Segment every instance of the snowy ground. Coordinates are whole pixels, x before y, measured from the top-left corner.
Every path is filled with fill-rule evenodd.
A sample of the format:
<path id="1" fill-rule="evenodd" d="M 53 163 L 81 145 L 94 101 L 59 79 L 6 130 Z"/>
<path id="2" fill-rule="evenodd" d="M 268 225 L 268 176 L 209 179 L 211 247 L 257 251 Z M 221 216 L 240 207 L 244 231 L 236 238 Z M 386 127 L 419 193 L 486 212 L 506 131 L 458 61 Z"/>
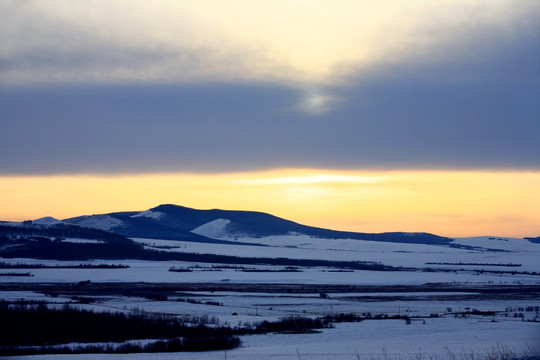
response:
<path id="1" fill-rule="evenodd" d="M 213 244 L 180 241 L 147 239 L 133 239 L 149 248 L 164 251 L 255 257 L 275 257 L 348 261 L 373 261 L 388 265 L 405 267 L 449 269 L 453 272 L 384 272 L 370 271 L 334 272 L 326 268 L 304 268 L 302 272 L 285 273 L 281 272 L 251 273 L 228 270 L 209 272 L 198 271 L 177 273 L 167 271 L 171 266 L 184 267 L 196 264 L 173 261 L 166 262 L 129 260 L 117 261 L 106 261 L 98 260 L 90 263 L 124 263 L 130 265 L 130 269 L 72 269 L 68 272 L 58 269 L 31 269 L 32 277 L 19 277 L 1 276 L 0 282 L 73 282 L 85 280 L 108 282 L 120 281 L 125 282 L 218 282 L 222 281 L 245 282 L 369 284 L 418 284 L 444 282 L 471 283 L 540 284 L 540 276 L 523 274 L 480 273 L 474 270 L 493 271 L 540 272 L 540 244 L 535 244 L 523 239 L 504 239 L 492 237 L 463 238 L 454 240 L 454 244 L 471 246 L 475 249 L 430 245 L 391 243 L 342 239 L 320 239 L 302 235 L 289 235 L 261 238 L 239 238 L 238 242 L 268 245 L 264 246 Z M 5 259 L 6 262 L 33 262 L 54 264 L 59 262 L 24 259 Z M 283 267 L 251 266 L 263 269 L 279 270 Z M 520 266 L 494 266 L 493 264 L 503 265 L 512 264 Z M 82 241 L 79 239 L 69 239 L 69 241 Z"/>
<path id="2" fill-rule="evenodd" d="M 100 354 L 31 356 L 13 358 L 36 359 L 70 359 L 85 360 L 112 359 L 116 360 L 139 359 L 171 360 L 176 359 L 210 360 L 210 359 L 267 360 L 318 359 L 355 359 L 359 356 L 364 359 L 394 357 L 405 359 L 429 358 L 433 356 L 448 358 L 448 352 L 458 355 L 463 354 L 484 354 L 499 346 L 506 346 L 518 352 L 525 352 L 536 349 L 538 351 L 538 339 L 539 331 L 538 324 L 528 323 L 516 325 L 511 321 L 504 326 L 486 321 L 466 321 L 459 319 L 429 319 L 426 323 L 413 321 L 409 326 L 402 320 L 368 321 L 357 323 L 338 324 L 334 329 L 326 329 L 318 334 L 300 334 L 296 335 L 284 334 L 258 335 L 241 337 L 245 346 L 236 350 L 194 353 L 130 354 L 118 355 Z"/>
<path id="3" fill-rule="evenodd" d="M 300 272 L 244 272 L 233 269 L 224 269 L 217 271 L 168 272 L 169 267 L 187 267 L 197 265 L 193 263 L 174 261 L 112 260 L 89 261 L 68 262 L 72 264 L 86 263 L 125 264 L 130 268 L 110 269 L 39 269 L 3 270 L 0 272 L 29 272 L 34 276 L 0 276 L 0 283 L 7 282 L 75 282 L 89 280 L 93 282 L 198 282 L 281 283 L 318 284 L 350 284 L 381 285 L 395 284 L 408 285 L 432 283 L 527 284 L 540 284 L 540 276 L 536 275 L 512 274 L 492 274 L 488 273 L 480 274 L 474 271 L 440 272 L 400 271 L 363 271 L 341 272 L 335 269 L 321 268 L 302 268 Z M 58 264 L 63 263 L 58 261 L 16 258 L 2 260 L 11 263 L 29 263 Z M 283 266 L 260 266 L 247 265 L 251 268 L 274 270 L 283 269 Z M 203 264 L 209 266 L 213 264 Z"/>
<path id="4" fill-rule="evenodd" d="M 422 267 L 427 262 L 500 263 L 508 263 L 521 264 L 520 271 L 540 271 L 540 244 L 534 244 L 525 239 L 511 238 L 480 237 L 455 239 L 452 244 L 471 246 L 477 248 L 476 250 L 454 248 L 445 246 L 380 242 L 345 239 L 323 239 L 302 235 L 293 235 L 275 236 L 259 238 L 222 238 L 228 240 L 267 246 L 211 244 L 179 241 L 146 239 L 132 239 L 151 248 L 170 247 L 169 251 L 191 252 L 240 256 L 263 257 L 275 257 L 353 261 L 374 261 L 389 265 L 411 267 Z"/>
<path id="5" fill-rule="evenodd" d="M 76 304 L 67 297 L 51 297 L 36 293 L 6 291 L 1 294 L 4 299 L 13 300 L 23 297 L 27 299 L 49 301 L 59 307 L 68 301 L 74 306 L 101 311 L 130 311 L 134 309 L 157 313 L 217 317 L 222 324 L 238 325 L 266 320 L 275 320 L 288 315 L 311 316 L 353 312 L 357 314 L 370 313 L 374 315 L 382 313 L 390 315 L 406 314 L 412 317 L 420 317 L 438 314 L 438 318 L 417 318 L 409 325 L 403 320 L 368 320 L 358 323 L 343 323 L 317 334 L 277 334 L 242 336 L 243 348 L 227 351 L 227 359 L 298 359 L 297 349 L 303 359 L 356 359 L 358 354 L 363 358 L 390 356 L 402 356 L 418 358 L 419 353 L 423 356 L 446 356 L 448 351 L 457 354 L 484 353 L 490 349 L 502 345 L 517 352 L 540 351 L 540 323 L 530 321 L 539 317 L 537 308 L 540 304 L 540 299 L 466 300 L 467 293 L 401 293 L 397 294 L 363 293 L 330 294 L 326 299 L 314 294 L 284 294 L 221 292 L 191 292 L 169 297 L 165 302 L 136 297 L 101 297 L 93 304 Z M 45 356 L 20 358 L 59 359 L 224 359 L 224 352 L 178 354 Z M 498 312 L 493 316 L 470 315 L 464 318 L 454 315 L 468 309 Z M 382 296 L 388 300 L 370 301 L 365 297 Z M 453 296 L 453 299 L 438 298 L 443 295 Z M 220 305 L 207 305 L 209 301 L 218 302 Z M 419 296 L 426 296 L 425 300 L 415 300 Z M 401 296 L 400 300 L 392 299 L 397 295 Z M 522 313 L 524 318 L 513 315 Z M 189 299 L 194 302 L 180 301 Z"/>
<path id="6" fill-rule="evenodd" d="M 454 240 L 456 244 L 474 246 L 475 250 L 429 245 L 385 243 L 353 240 L 314 239 L 303 234 L 255 239 L 237 238 L 238 242 L 250 242 L 268 246 L 224 245 L 162 240 L 134 239 L 152 248 L 170 247 L 168 251 L 179 251 L 257 257 L 309 258 L 331 260 L 376 261 L 393 266 L 453 268 L 456 272 L 387 272 L 367 271 L 337 272 L 327 268 L 301 268 L 302 272 L 244 272 L 229 268 L 216 271 L 169 272 L 170 267 L 210 266 L 214 264 L 198 264 L 174 261 L 167 262 L 128 260 L 73 262 L 27 259 L 1 259 L 10 263 L 73 264 L 88 263 L 127 264 L 128 269 L 4 269 L 0 272 L 32 272 L 32 277 L 0 276 L 0 299 L 11 300 L 21 299 L 42 300 L 58 306 L 69 302 L 81 307 L 107 311 L 129 311 L 135 308 L 149 312 L 216 317 L 223 323 L 234 325 L 265 320 L 275 320 L 288 315 L 315 316 L 344 312 L 420 316 L 439 314 L 438 318 L 414 319 L 410 325 L 403 320 L 369 320 L 358 323 L 344 323 L 316 334 L 273 334 L 242 337 L 243 348 L 224 352 L 167 354 L 83 355 L 19 357 L 30 359 L 164 359 L 272 359 L 343 359 L 400 357 L 417 359 L 432 355 L 447 359 L 448 350 L 457 355 L 473 352 L 479 354 L 501 345 L 519 352 L 540 351 L 540 322 L 531 322 L 540 316 L 536 310 L 540 303 L 540 298 L 483 298 L 469 292 L 420 293 L 416 292 L 388 293 L 332 293 L 325 297 L 315 294 L 301 294 L 222 291 L 196 291 L 179 293 L 161 301 L 142 297 L 100 296 L 91 304 L 78 304 L 69 296 L 60 295 L 55 297 L 32 291 L 5 291 L 1 286 L 10 283 L 74 283 L 81 281 L 102 282 L 219 283 L 223 284 L 252 283 L 375 285 L 413 285 L 429 283 L 470 284 L 540 284 L 540 276 L 521 274 L 498 274 L 472 271 L 479 269 L 496 271 L 505 270 L 540 272 L 540 246 L 521 239 L 506 239 L 483 237 Z M 497 311 L 493 317 L 482 316 L 456 317 L 452 313 L 466 310 Z M 426 265 L 426 262 L 447 263 L 472 263 L 485 265 Z M 283 266 L 246 265 L 251 268 L 278 270 Z M 519 263 L 520 267 L 492 266 Z"/>

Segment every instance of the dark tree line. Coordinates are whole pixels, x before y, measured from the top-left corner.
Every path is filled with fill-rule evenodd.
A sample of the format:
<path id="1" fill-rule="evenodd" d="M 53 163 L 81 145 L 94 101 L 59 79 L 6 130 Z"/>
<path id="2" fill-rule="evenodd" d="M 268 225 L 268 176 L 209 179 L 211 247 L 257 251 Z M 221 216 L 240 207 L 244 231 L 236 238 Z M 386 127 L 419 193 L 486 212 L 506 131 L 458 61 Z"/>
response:
<path id="1" fill-rule="evenodd" d="M 521 264 L 507 263 L 485 263 L 465 262 L 427 262 L 424 264 L 429 265 L 441 265 L 462 266 L 484 266 L 503 267 L 519 267 L 523 266 Z"/>
<path id="2" fill-rule="evenodd" d="M 230 336 L 214 336 L 210 337 L 197 337 L 177 338 L 146 343 L 135 342 L 112 345 L 111 344 L 93 345 L 61 346 L 18 347 L 5 347 L 0 349 L 0 355 L 7 356 L 35 355 L 44 354 L 70 354 L 105 353 L 146 353 L 169 352 L 190 352 L 234 349 L 241 346 L 241 342 L 239 338 Z"/>
<path id="3" fill-rule="evenodd" d="M 54 265 L 48 264 L 39 264 L 17 263 L 12 263 L 0 262 L 0 269 L 114 269 L 129 268 L 129 266 L 124 264 L 83 264 L 85 263 L 77 264 L 58 264 Z"/>
<path id="4" fill-rule="evenodd" d="M 332 327 L 332 320 L 351 320 L 350 316 L 340 317 L 311 318 L 294 316 L 286 317 L 274 322 L 267 321 L 242 327 L 207 326 L 201 321 L 194 323 L 196 317 L 190 318 L 187 324 L 182 317 L 150 314 L 142 312 L 126 313 L 97 312 L 90 310 L 83 310 L 66 305 L 60 309 L 48 308 L 44 302 L 28 302 L 22 301 L 14 303 L 2 301 L 0 305 L 0 356 L 54 353 L 58 354 L 111 352 L 118 353 L 147 352 L 198 351 L 233 349 L 242 345 L 238 335 L 264 334 L 272 332 L 299 333 L 311 332 L 315 329 Z M 84 345 L 85 342 L 123 342 L 138 339 L 158 339 L 145 344 L 131 342 L 122 344 Z M 80 342 L 78 346 L 66 346 L 61 344 Z"/>
<path id="5" fill-rule="evenodd" d="M 162 314 L 158 315 L 146 313 L 141 311 L 128 313 L 116 312 L 97 312 L 90 310 L 83 310 L 65 305 L 61 308 L 48 308 L 44 302 L 21 301 L 15 302 L 0 301 L 0 356 L 54 353 L 81 353 L 110 352 L 121 353 L 146 352 L 202 351 L 232 349 L 241 346 L 240 335 L 276 333 L 310 333 L 317 329 L 331 328 L 336 323 L 372 320 L 402 319 L 410 323 L 411 318 L 407 315 L 394 315 L 365 313 L 361 315 L 350 313 L 333 314 L 315 318 L 296 316 L 285 317 L 275 321 L 264 321 L 237 327 L 219 326 L 215 323 L 210 328 L 202 317 L 179 317 Z M 157 339 L 145 344 L 125 341 L 138 339 Z M 119 342 L 119 344 L 84 345 L 85 342 Z M 474 309 L 471 314 L 490 315 L 494 312 L 481 312 Z M 74 342 L 83 343 L 75 347 L 62 345 Z M 429 317 L 439 317 L 437 313 Z"/>
<path id="6" fill-rule="evenodd" d="M 233 330 L 227 327 L 208 327 L 201 323 L 197 324 L 187 324 L 180 318 L 170 316 L 149 314 L 140 312 L 135 313 L 109 312 L 98 312 L 71 307 L 67 305 L 60 309 L 49 308 L 43 303 L 36 303 L 32 304 L 21 302 L 13 304 L 3 301 L 0 304 L 0 346 L 4 347 L 61 344 L 72 342 L 119 342 L 136 339 L 168 339 L 181 337 L 185 343 L 194 343 L 202 339 L 220 339 L 221 343 L 235 344 L 239 346 L 240 342 L 233 337 Z M 212 346 L 208 344 L 205 349 Z"/>

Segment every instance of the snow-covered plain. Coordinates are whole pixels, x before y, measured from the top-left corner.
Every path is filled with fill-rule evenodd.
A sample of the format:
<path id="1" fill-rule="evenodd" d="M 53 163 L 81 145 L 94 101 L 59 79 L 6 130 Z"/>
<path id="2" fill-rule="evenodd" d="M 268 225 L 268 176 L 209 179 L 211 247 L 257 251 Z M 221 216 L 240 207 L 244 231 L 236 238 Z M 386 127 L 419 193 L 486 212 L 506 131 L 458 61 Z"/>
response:
<path id="1" fill-rule="evenodd" d="M 419 359 L 423 358 L 448 359 L 450 353 L 470 359 L 472 354 L 480 355 L 485 354 L 500 346 L 507 347 L 519 353 L 538 350 L 538 324 L 532 323 L 517 324 L 511 320 L 503 326 L 499 323 L 476 320 L 472 320 L 446 319 L 430 319 L 425 323 L 413 321 L 409 326 L 402 320 L 368 321 L 357 323 L 337 324 L 334 329 L 326 329 L 317 334 L 279 334 L 242 336 L 243 347 L 235 350 L 194 353 L 126 354 L 45 355 L 39 356 L 13 357 L 28 359 L 124 360 L 139 359 L 162 360 L 184 359 L 199 360 L 223 359 L 242 360 L 277 360 L 310 359 L 326 360 L 335 359 L 398 359 Z"/>
<path id="2" fill-rule="evenodd" d="M 195 263 L 172 261 L 108 260 L 70 262 L 77 264 L 82 263 L 127 264 L 130 268 L 110 269 L 100 269 L 96 268 L 84 269 L 33 269 L 21 271 L 26 272 L 30 271 L 33 276 L 28 277 L 12 276 L 0 276 L 0 284 L 4 282 L 75 282 L 89 280 L 93 282 L 185 282 L 189 283 L 212 282 L 263 283 L 332 284 L 379 285 L 416 285 L 428 283 L 511 284 L 540 284 L 540 276 L 516 274 L 494 274 L 486 273 L 482 274 L 472 271 L 442 272 L 400 271 L 362 271 L 342 272 L 324 268 L 302 268 L 300 272 L 245 272 L 232 269 L 223 269 L 219 271 L 172 272 L 167 270 L 171 267 L 186 267 L 199 265 Z M 47 261 L 19 258 L 2 260 L 11 263 L 28 263 L 59 264 L 59 261 Z M 268 270 L 281 270 L 282 266 L 250 266 L 249 267 Z M 204 264 L 210 266 L 219 264 Z"/>
<path id="3" fill-rule="evenodd" d="M 513 238 L 508 238 L 503 241 L 497 238 L 487 237 L 461 238 L 455 239 L 452 244 L 470 246 L 475 248 L 459 248 L 437 245 L 411 244 L 355 240 L 351 239 L 322 239 L 298 234 L 257 238 L 231 238 L 223 237 L 219 239 L 242 242 L 243 244 L 266 245 L 262 246 L 215 244 L 170 240 L 140 239 L 134 237 L 134 241 L 144 244 L 149 248 L 162 249 L 167 246 L 169 251 L 173 251 L 254 257 L 278 257 L 304 259 L 316 259 L 346 261 L 369 261 L 380 262 L 386 265 L 409 267 L 427 267 L 426 263 L 431 262 L 459 263 L 502 264 L 520 264 L 520 268 L 511 268 L 518 271 L 540 272 L 540 244 L 534 244 L 525 239 Z M 500 266 L 490 266 L 482 265 L 483 270 L 503 270 Z M 476 269 L 480 266 L 468 265 L 451 267 L 454 268 Z M 449 266 L 429 265 L 429 267 L 440 267 L 449 268 Z"/>
<path id="4" fill-rule="evenodd" d="M 343 323 L 315 334 L 273 334 L 242 337 L 243 348 L 227 351 L 173 354 L 81 355 L 54 355 L 19 358 L 38 359 L 164 359 L 273 359 L 346 359 L 369 358 L 384 359 L 396 356 L 403 358 L 448 357 L 448 352 L 455 354 L 480 354 L 502 345 L 519 352 L 540 351 L 540 322 L 525 321 L 539 318 L 538 312 L 518 310 L 540 306 L 540 298 L 501 299 L 493 298 L 485 300 L 466 292 L 424 293 L 332 293 L 325 297 L 315 294 L 211 292 L 188 292 L 170 296 L 164 302 L 142 297 L 104 296 L 89 304 L 80 304 L 66 296 L 53 297 L 30 291 L 0 291 L 0 299 L 13 300 L 21 298 L 46 301 L 57 306 L 69 302 L 81 307 L 107 311 L 129 311 L 135 308 L 149 312 L 216 317 L 223 323 L 234 325 L 265 320 L 275 320 L 288 315 L 313 316 L 344 312 L 421 316 L 437 314 L 441 317 L 414 320 L 410 325 L 403 320 L 370 320 L 357 323 Z M 30 269 L 31 277 L 0 276 L 0 284 L 31 282 L 63 282 L 74 283 L 88 280 L 92 282 L 229 283 L 346 284 L 357 285 L 413 285 L 429 283 L 477 284 L 540 284 L 540 276 L 523 274 L 498 274 L 485 271 L 540 272 L 540 246 L 521 239 L 486 237 L 456 239 L 453 244 L 470 246 L 466 248 L 412 244 L 386 243 L 345 239 L 320 239 L 298 234 L 257 238 L 223 238 L 229 240 L 261 246 L 214 244 L 152 239 L 133 239 L 147 247 L 160 250 L 256 257 L 280 257 L 304 259 L 374 261 L 393 266 L 414 267 L 451 268 L 452 272 L 394 271 L 356 271 L 338 272 L 328 268 L 300 268 L 301 272 L 243 272 L 232 268 L 219 271 L 202 271 L 215 264 L 201 264 L 175 261 L 103 260 L 63 262 L 52 260 L 22 259 L 1 259 L 11 263 L 71 264 L 89 263 L 126 264 L 130 268 L 108 269 Z M 466 308 L 500 312 L 494 317 L 476 316 L 457 318 L 449 314 Z M 228 221 L 219 221 L 203 229 L 217 237 Z M 172 272 L 167 270 L 171 267 L 193 267 L 192 272 Z M 283 266 L 246 265 L 250 268 L 278 270 Z M 464 263 L 461 265 L 425 264 L 430 263 Z M 514 313 L 522 313 L 523 317 L 514 318 Z M 506 264 L 522 265 L 518 267 L 502 266 Z"/>
<path id="5" fill-rule="evenodd" d="M 315 334 L 277 334 L 242 336 L 243 348 L 227 351 L 226 359 L 298 359 L 298 354 L 304 359 L 356 359 L 357 355 L 364 359 L 383 359 L 395 357 L 404 359 L 435 356 L 448 359 L 448 352 L 455 354 L 483 354 L 501 345 L 518 352 L 540 351 L 540 322 L 528 322 L 539 317 L 538 311 L 522 311 L 526 309 L 540 306 L 540 299 L 513 299 L 497 300 L 467 299 L 468 293 L 400 293 L 391 295 L 375 293 L 334 293 L 324 298 L 316 294 L 288 294 L 191 291 L 179 293 L 161 301 L 140 297 L 108 296 L 99 297 L 95 303 L 81 304 L 66 297 L 52 297 L 32 292 L 5 291 L 1 294 L 4 299 L 13 300 L 21 298 L 47 301 L 59 307 L 69 301 L 73 306 L 100 311 L 121 311 L 142 310 L 152 313 L 217 317 L 222 324 L 239 325 L 267 320 L 276 320 L 286 315 L 319 316 L 338 313 L 405 314 L 412 316 L 428 316 L 435 313 L 440 317 L 415 319 L 409 325 L 403 320 L 368 320 L 358 323 L 343 323 Z M 224 359 L 226 354 L 222 351 L 204 353 L 104 355 L 86 355 L 19 357 L 30 359 L 174 359 Z M 465 318 L 453 316 L 451 312 L 460 312 L 467 309 L 499 312 L 494 316 L 471 315 Z M 368 298 L 384 295 L 387 299 L 372 300 Z M 524 314 L 523 318 L 513 317 L 518 312 Z M 427 296 L 424 300 L 412 299 L 419 296 Z M 391 296 L 403 296 L 396 300 Z"/>

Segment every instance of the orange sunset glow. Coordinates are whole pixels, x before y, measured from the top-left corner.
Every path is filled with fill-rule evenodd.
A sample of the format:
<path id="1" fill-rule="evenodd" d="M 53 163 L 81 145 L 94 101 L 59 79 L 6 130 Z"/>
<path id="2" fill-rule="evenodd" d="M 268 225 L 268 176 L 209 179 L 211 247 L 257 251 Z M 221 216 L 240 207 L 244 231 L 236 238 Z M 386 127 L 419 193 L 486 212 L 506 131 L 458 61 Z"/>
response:
<path id="1" fill-rule="evenodd" d="M 162 203 L 171 203 L 201 209 L 215 208 L 263 211 L 308 225 L 359 232 L 414 231 L 430 232 L 445 236 L 497 235 L 518 237 L 534 235 L 540 219 L 540 172 L 390 171 L 336 171 L 317 169 L 281 169 L 268 171 L 216 174 L 160 173 L 107 176 L 99 175 L 71 175 L 11 177 L 0 177 L 0 196 L 3 202 L 0 218 L 8 220 L 22 220 L 50 216 L 61 219 L 77 216 L 118 211 L 144 210 Z"/>

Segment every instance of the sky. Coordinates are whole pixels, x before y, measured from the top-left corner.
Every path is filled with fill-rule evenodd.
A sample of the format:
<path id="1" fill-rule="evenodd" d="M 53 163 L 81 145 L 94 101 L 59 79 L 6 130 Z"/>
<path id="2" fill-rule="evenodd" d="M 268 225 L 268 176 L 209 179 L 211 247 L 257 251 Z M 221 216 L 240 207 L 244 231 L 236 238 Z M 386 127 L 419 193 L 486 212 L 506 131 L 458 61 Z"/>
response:
<path id="1" fill-rule="evenodd" d="M 219 208 L 263 211 L 309 225 L 361 232 L 424 231 L 446 236 L 498 235 L 519 237 L 540 235 L 540 43 L 540 3 L 535 0 L 429 0 L 329 1 L 305 0 L 155 1 L 101 0 L 78 2 L 63 0 L 0 0 L 0 220 L 20 220 L 51 216 L 61 219 L 84 214 L 147 209 L 166 202 L 197 208 Z"/>

